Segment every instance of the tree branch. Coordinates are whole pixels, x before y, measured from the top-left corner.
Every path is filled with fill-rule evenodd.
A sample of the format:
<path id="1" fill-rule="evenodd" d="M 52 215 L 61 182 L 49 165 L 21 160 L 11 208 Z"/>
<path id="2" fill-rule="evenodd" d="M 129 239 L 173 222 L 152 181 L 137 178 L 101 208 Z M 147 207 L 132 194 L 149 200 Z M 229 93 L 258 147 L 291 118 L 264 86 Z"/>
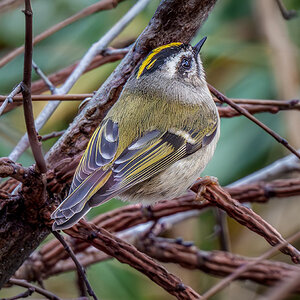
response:
<path id="1" fill-rule="evenodd" d="M 115 237 L 103 228 L 98 228 L 94 225 L 92 226 L 84 221 L 82 219 L 77 225 L 65 231 L 68 234 L 77 239 L 81 240 L 114 257 L 122 263 L 125 263 L 129 265 L 145 275 L 168 292 L 179 299 L 200 299 L 202 297 L 189 287 L 183 284 L 180 279 L 170 273 L 164 268 L 158 264 L 152 259 L 146 255 L 140 252 L 132 245 L 127 243 L 120 239 Z"/>
<path id="2" fill-rule="evenodd" d="M 88 293 L 94 300 L 96 300 L 98 299 L 93 290 L 87 278 L 84 270 L 82 266 L 78 260 L 77 259 L 74 253 L 70 247 L 68 245 L 64 239 L 58 232 L 54 231 L 52 233 L 60 243 L 61 243 L 65 250 L 71 258 L 76 266 L 78 273 L 85 285 Z"/>
<path id="3" fill-rule="evenodd" d="M 61 298 L 57 297 L 55 294 L 51 293 L 51 292 L 39 287 L 25 281 L 26 280 L 13 279 L 13 278 L 9 280 L 9 284 L 11 284 L 20 286 L 31 289 L 34 289 L 34 291 L 44 296 L 49 299 L 56 300 L 61 300 Z"/>
<path id="4" fill-rule="evenodd" d="M 289 20 L 295 17 L 297 17 L 297 12 L 294 10 L 287 10 L 283 3 L 282 4 L 282 0 L 275 0 L 282 15 L 284 19 Z"/>
<path id="5" fill-rule="evenodd" d="M 0 109 L 0 117 L 5 110 L 8 104 L 13 102 L 13 100 L 14 96 L 18 94 L 20 91 L 21 93 L 21 84 L 18 84 L 7 97 L 4 97 L 4 101 L 1 106 Z M 23 98 L 20 99 L 23 100 Z"/>
<path id="6" fill-rule="evenodd" d="M 242 107 L 236 104 L 212 86 L 208 84 L 208 85 L 210 92 L 222 102 L 226 103 L 232 107 L 236 110 L 241 114 L 245 116 L 256 124 L 268 133 L 291 152 L 294 154 L 300 159 L 300 154 L 290 145 L 286 139 L 284 139 L 275 132 L 273 131 L 268 127 L 253 116 L 245 109 Z"/>
<path id="7" fill-rule="evenodd" d="M 31 7 L 30 0 L 25 0 L 25 11 L 24 9 L 26 27 L 25 40 L 24 68 L 23 77 L 23 81 L 21 84 L 23 99 L 24 113 L 26 124 L 27 131 L 31 148 L 38 168 L 41 173 L 45 173 L 47 170 L 45 161 L 42 153 L 41 144 L 38 139 L 37 133 L 35 129 L 34 119 L 33 114 L 31 96 L 31 84 L 32 62 L 32 12 Z"/>

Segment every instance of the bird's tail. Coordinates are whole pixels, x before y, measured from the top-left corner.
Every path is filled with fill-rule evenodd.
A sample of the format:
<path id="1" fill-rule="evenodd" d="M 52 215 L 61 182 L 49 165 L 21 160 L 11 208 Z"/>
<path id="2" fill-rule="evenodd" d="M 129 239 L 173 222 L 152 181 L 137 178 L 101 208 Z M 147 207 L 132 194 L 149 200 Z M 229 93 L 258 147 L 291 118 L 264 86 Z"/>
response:
<path id="1" fill-rule="evenodd" d="M 98 169 L 90 175 L 57 207 L 57 209 L 52 213 L 51 218 L 55 220 L 51 228 L 54 230 L 59 230 L 66 229 L 71 227 L 75 224 L 90 210 L 89 199 L 98 191 L 103 187 L 110 177 L 112 173 L 111 169 L 105 172 L 104 173 L 102 169 Z"/>

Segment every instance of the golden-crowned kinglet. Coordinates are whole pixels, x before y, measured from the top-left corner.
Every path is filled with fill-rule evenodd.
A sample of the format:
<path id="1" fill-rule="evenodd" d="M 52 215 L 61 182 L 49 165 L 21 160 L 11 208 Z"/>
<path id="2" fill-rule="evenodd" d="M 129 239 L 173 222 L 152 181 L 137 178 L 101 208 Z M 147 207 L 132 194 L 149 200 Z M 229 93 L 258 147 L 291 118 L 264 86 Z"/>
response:
<path id="1" fill-rule="evenodd" d="M 216 106 L 208 89 L 199 53 L 206 37 L 194 47 L 187 44 L 177 43 L 171 43 L 154 49 L 137 67 L 126 84 L 119 98 L 92 136 L 76 170 L 68 196 L 53 213 L 51 217 L 55 220 L 53 224 L 53 230 L 65 229 L 70 227 L 80 220 L 91 208 L 105 202 L 114 197 L 125 200 L 150 204 L 160 200 L 171 199 L 184 193 L 198 177 L 205 167 L 213 154 L 219 137 L 219 118 Z"/>

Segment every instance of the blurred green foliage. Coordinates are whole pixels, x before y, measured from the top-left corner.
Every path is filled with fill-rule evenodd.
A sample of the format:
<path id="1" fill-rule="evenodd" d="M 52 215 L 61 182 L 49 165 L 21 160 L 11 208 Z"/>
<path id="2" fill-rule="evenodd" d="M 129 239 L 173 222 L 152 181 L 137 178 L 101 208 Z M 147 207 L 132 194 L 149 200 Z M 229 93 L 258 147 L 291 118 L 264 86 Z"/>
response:
<path id="1" fill-rule="evenodd" d="M 276 99 L 278 93 L 270 60 L 270 51 L 259 27 L 253 0 L 238 1 L 234 0 L 219 0 L 208 20 L 193 41 L 197 41 L 206 34 L 208 38 L 202 53 L 208 81 L 230 97 L 237 98 L 249 98 Z M 218 177 L 221 184 L 227 184 L 269 164 L 286 153 L 284 149 L 263 131 L 244 117 L 221 120 L 221 137 L 214 157 L 204 173 Z M 94 41 L 99 39 L 136 1 L 123 1 L 116 9 L 98 13 L 77 22 L 54 34 L 34 47 L 34 60 L 46 74 L 50 74 L 80 59 Z M 154 284 L 134 270 L 115 261 L 108 261 L 88 268 L 88 276 L 94 289 L 101 299 L 111 300 L 116 299 L 172 299 L 168 295 Z M 96 1 L 88 0 L 61 0 L 57 1 L 35 0 L 33 4 L 34 18 L 34 31 L 36 35 L 53 25 Z M 1 15 L 0 22 L 0 58 L 8 53 L 14 48 L 22 44 L 24 37 L 24 18 L 19 8 Z M 166 235 L 175 236 L 184 228 L 194 233 L 190 236 L 183 236 L 184 239 L 192 238 L 201 249 L 209 250 L 218 249 L 218 241 L 212 234 L 214 229 L 215 219 L 212 211 L 207 211 L 197 220 L 192 222 L 189 228 L 184 225 L 177 225 L 174 230 Z M 0 156 L 7 156 L 25 132 L 22 107 L 1 116 L 0 125 Z M 103 66 L 84 75 L 70 92 L 76 93 L 88 93 L 97 89 L 118 63 L 114 63 Z M 0 94 L 7 94 L 21 80 L 23 55 L 21 55 L 0 69 Z M 39 134 L 48 133 L 66 128 L 76 115 L 79 102 L 69 102 L 62 105 Z M 130 40 L 137 37 L 147 25 L 159 2 L 155 0 L 128 26 L 115 42 Z M 76 297 L 77 293 L 73 272 L 46 280 L 46 287 L 63 297 Z M 201 273 L 188 271 L 168 265 L 167 267 L 199 291 L 204 291 L 215 283 L 216 279 Z M 257 117 L 277 132 L 283 135 L 287 134 L 282 114 L 274 115 L 262 114 Z M 300 47 L 300 18 L 287 22 L 290 38 L 295 46 Z M 125 204 L 113 199 L 108 203 L 91 211 L 90 218 L 98 214 Z M 244 231 L 235 224 L 230 224 L 230 229 L 234 234 L 233 247 L 240 247 L 239 240 Z M 22 156 L 19 161 L 25 165 L 30 165 L 33 161 L 31 153 L 28 149 Z M 284 2 L 288 8 L 300 10 L 300 2 L 296 0 L 288 0 Z M 240 299 L 227 292 L 222 292 L 212 299 Z M 232 290 L 240 290 L 242 285 L 245 296 L 254 286 L 242 284 L 237 288 L 234 283 Z M 16 288 L 3 291 L 6 296 L 14 295 L 21 289 Z M 35 115 L 42 109 L 45 103 L 34 103 Z M 45 152 L 53 145 L 56 139 L 45 142 L 44 147 Z M 252 255 L 250 250 L 245 249 L 244 254 Z M 189 278 L 186 273 L 192 273 Z"/>

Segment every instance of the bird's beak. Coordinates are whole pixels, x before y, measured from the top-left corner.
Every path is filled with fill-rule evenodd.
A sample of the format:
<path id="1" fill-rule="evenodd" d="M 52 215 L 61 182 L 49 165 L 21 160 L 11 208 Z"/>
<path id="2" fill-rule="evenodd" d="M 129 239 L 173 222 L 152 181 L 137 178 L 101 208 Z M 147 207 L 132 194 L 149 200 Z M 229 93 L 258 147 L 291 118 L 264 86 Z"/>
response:
<path id="1" fill-rule="evenodd" d="M 201 49 L 207 38 L 208 37 L 205 37 L 201 39 L 193 48 L 196 55 L 197 55 L 199 54 Z"/>

